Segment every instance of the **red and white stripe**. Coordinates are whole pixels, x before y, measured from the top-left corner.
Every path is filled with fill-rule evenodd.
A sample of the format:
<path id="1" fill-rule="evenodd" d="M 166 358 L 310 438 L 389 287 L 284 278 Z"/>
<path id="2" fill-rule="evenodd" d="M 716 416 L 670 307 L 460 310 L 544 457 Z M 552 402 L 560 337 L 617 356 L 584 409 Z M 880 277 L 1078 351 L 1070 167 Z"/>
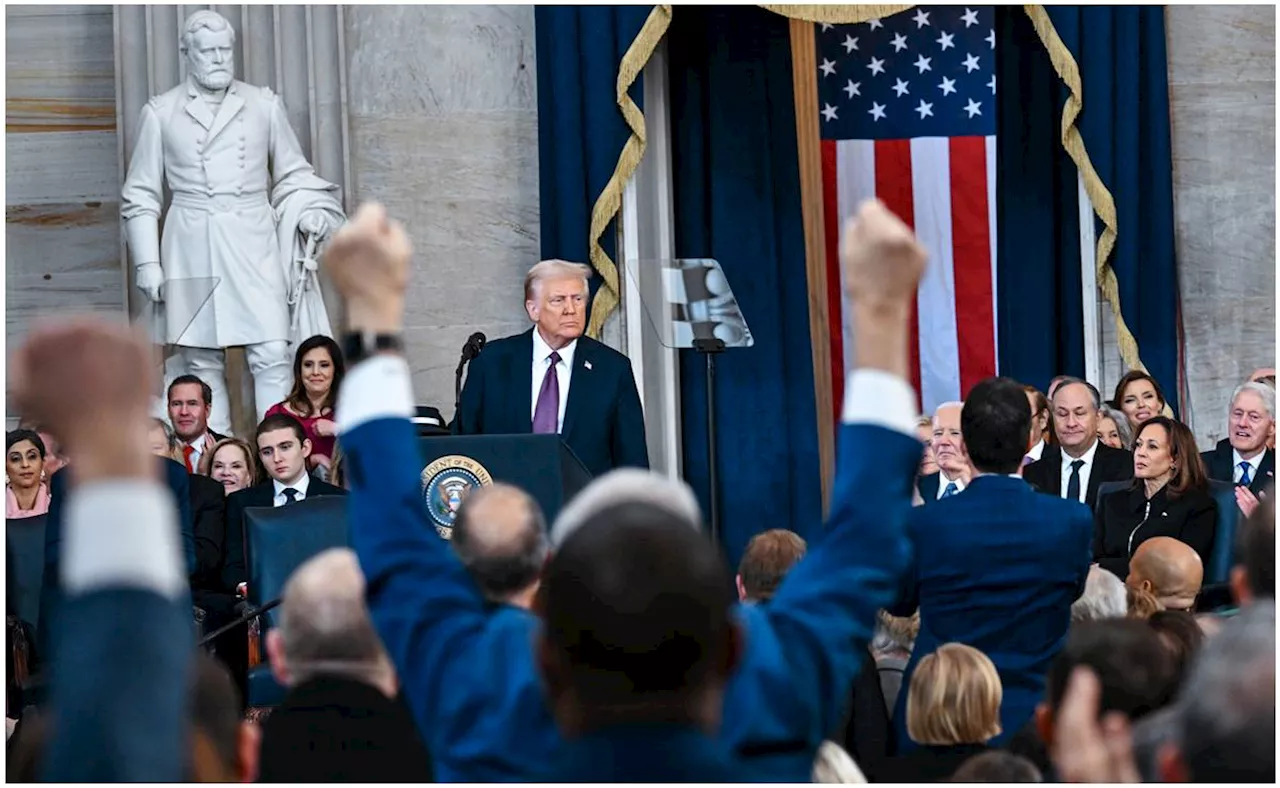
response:
<path id="1" fill-rule="evenodd" d="M 832 378 L 838 417 L 846 369 L 852 368 L 852 336 L 838 255 L 840 227 L 862 200 L 877 197 L 913 229 L 929 253 L 929 262 L 912 317 L 911 365 L 912 381 L 925 414 L 941 403 L 963 399 L 975 383 L 997 373 L 995 166 L 995 136 L 981 137 L 935 137 L 904 140 L 826 140 L 822 141 L 824 206 L 828 275 L 828 302 L 831 318 Z"/>

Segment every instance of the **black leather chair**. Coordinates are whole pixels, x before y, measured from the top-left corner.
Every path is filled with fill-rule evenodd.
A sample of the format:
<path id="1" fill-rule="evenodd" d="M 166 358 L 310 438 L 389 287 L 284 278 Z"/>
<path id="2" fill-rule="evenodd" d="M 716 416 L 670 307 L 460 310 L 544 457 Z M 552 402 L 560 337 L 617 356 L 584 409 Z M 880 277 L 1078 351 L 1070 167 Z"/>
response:
<path id="1" fill-rule="evenodd" d="M 329 548 L 349 546 L 346 499 L 342 497 L 315 497 L 284 507 L 253 507 L 245 510 L 246 559 L 248 567 L 248 600 L 255 608 L 280 597 L 289 578 L 298 567 L 312 557 Z M 276 706 L 283 700 L 286 690 L 276 682 L 265 660 L 248 671 L 247 704 L 253 707 Z M 262 636 L 277 622 L 276 611 L 269 611 L 261 617 Z"/>

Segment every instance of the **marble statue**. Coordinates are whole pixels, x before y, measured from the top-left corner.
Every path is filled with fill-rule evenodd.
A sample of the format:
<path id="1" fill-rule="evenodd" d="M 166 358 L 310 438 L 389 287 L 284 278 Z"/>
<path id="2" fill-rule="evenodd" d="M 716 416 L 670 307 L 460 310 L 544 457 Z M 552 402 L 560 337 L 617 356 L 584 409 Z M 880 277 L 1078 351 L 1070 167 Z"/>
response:
<path id="1" fill-rule="evenodd" d="M 174 346 L 174 356 L 166 369 L 168 379 L 184 373 L 199 375 L 213 390 L 210 428 L 228 435 L 231 430 L 225 371 L 225 348 L 243 345 L 253 381 L 257 418 L 286 397 L 292 385 L 292 346 L 314 334 L 332 334 L 316 273 L 319 246 L 345 221 L 336 186 L 318 177 L 302 151 L 281 100 L 269 89 L 234 80 L 234 28 L 218 13 L 202 9 L 186 18 L 179 47 L 186 64 L 187 81 L 149 101 L 141 112 L 137 140 L 122 191 L 122 216 L 137 287 L 160 312 L 157 342 Z M 172 197 L 160 231 L 166 183 Z"/>

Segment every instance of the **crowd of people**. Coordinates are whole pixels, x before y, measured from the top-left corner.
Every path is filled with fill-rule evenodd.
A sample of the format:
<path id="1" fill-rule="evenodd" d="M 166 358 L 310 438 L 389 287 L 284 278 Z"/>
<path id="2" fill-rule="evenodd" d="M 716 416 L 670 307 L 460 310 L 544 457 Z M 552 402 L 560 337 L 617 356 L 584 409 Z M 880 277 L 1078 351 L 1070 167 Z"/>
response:
<path id="1" fill-rule="evenodd" d="M 350 357 L 328 336 L 299 344 L 289 398 L 266 409 L 252 437 L 223 436 L 208 429 L 213 392 L 196 376 L 169 383 L 162 418 L 149 400 L 153 374 L 147 345 L 123 329 L 89 322 L 35 330 L 9 367 L 24 425 L 7 436 L 7 518 L 47 517 L 39 631 L 9 613 L 10 780 L 726 782 L 1002 782 L 1275 781 L 1274 370 L 1258 370 L 1232 394 L 1225 440 L 1202 454 L 1150 375 L 1130 371 L 1107 402 L 1090 382 L 1062 375 L 1042 391 L 997 377 L 921 419 L 907 373 L 910 309 L 926 260 L 910 229 L 872 200 L 846 226 L 841 248 L 858 365 L 847 380 L 829 517 L 818 539 L 772 529 L 753 538 L 734 572 L 705 534 L 702 512 L 688 486 L 637 466 L 602 473 L 549 522 L 530 492 L 499 482 L 468 494 L 446 542 L 423 509 L 410 370 L 396 342 Z M 311 556 L 286 583 L 273 627 L 246 618 L 245 511 L 346 495 L 350 545 Z M 323 263 L 345 300 L 352 332 L 396 336 L 402 327 L 411 246 L 401 226 L 367 205 L 331 240 Z M 248 670 L 263 662 L 285 692 L 273 709 L 246 709 Z M 44 700 L 28 706 L 15 640 L 29 648 L 47 684 Z M 225 631 L 199 650 L 191 610 L 203 632 Z M 476 404 L 498 396 L 473 390 Z"/>

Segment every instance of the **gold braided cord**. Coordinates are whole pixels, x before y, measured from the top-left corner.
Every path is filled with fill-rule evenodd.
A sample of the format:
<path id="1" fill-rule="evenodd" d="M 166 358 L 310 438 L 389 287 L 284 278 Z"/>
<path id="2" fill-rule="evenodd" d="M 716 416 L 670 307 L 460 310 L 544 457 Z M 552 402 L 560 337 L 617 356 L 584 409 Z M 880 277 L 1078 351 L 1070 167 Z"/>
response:
<path id="1" fill-rule="evenodd" d="M 1115 246 L 1118 230 L 1117 214 L 1113 197 L 1094 168 L 1076 123 L 1083 106 L 1081 78 L 1077 62 L 1058 34 L 1044 6 L 1025 4 L 1024 8 L 1049 56 L 1056 72 L 1070 90 L 1063 109 L 1061 138 L 1063 145 L 1081 174 L 1087 195 L 1094 211 L 1105 226 L 1097 241 L 1095 265 L 1097 280 L 1116 322 L 1117 340 L 1122 358 L 1127 368 L 1147 371 L 1140 358 L 1138 343 L 1123 318 L 1116 275 L 1109 261 Z"/>
<path id="2" fill-rule="evenodd" d="M 617 267 L 598 241 L 610 222 L 619 213 L 624 186 L 637 169 L 646 148 L 646 136 L 643 113 L 627 93 L 649 60 L 671 23 L 672 6 L 656 5 L 621 60 L 616 85 L 616 100 L 631 133 L 623 147 L 613 173 L 592 208 L 589 241 L 589 254 L 592 265 L 605 281 L 593 300 L 588 326 L 588 336 L 599 338 L 606 320 L 620 303 L 620 287 Z"/>
<path id="3" fill-rule="evenodd" d="M 760 7 L 788 18 L 817 23 L 838 24 L 854 24 L 882 18 L 913 8 L 915 5 L 772 5 L 762 4 Z"/>

